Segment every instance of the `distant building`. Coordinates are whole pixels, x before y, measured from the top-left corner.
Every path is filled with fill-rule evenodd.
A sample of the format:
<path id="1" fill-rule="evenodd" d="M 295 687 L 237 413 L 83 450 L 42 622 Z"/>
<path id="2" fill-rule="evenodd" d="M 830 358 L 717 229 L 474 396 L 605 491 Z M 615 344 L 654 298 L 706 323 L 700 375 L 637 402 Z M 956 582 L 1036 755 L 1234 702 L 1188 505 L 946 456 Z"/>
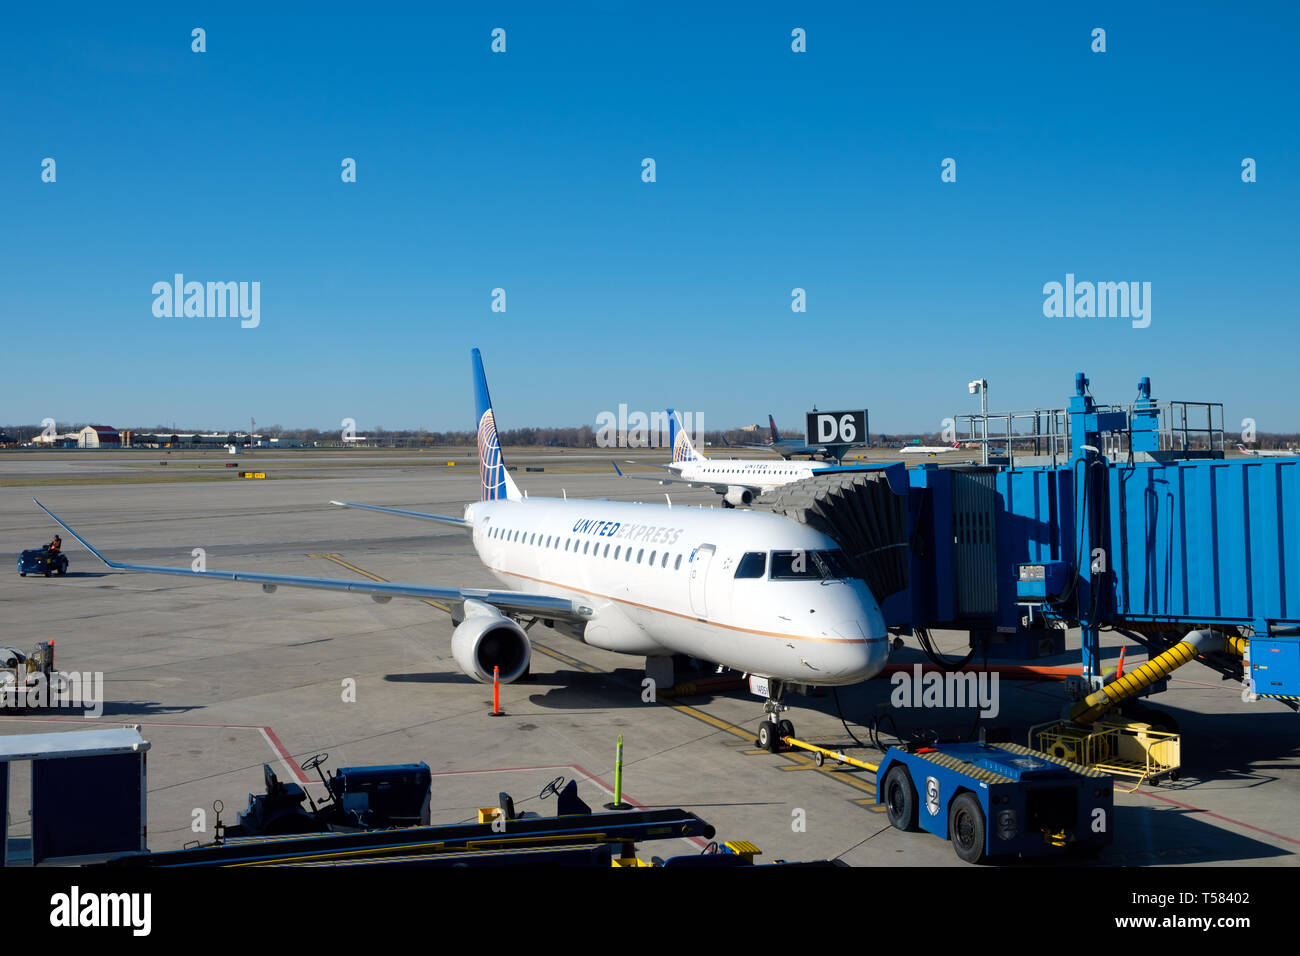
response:
<path id="1" fill-rule="evenodd" d="M 95 425 L 87 425 L 77 433 L 77 443 L 79 448 L 120 448 L 122 444 L 121 437 L 116 429 L 109 426 Z"/>

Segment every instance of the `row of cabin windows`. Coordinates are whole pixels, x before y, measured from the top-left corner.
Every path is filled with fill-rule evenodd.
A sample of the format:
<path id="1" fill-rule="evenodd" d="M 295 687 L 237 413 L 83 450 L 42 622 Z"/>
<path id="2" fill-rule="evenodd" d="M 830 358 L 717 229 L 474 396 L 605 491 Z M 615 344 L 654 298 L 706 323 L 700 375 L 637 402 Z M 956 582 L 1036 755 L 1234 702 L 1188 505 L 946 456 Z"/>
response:
<path id="1" fill-rule="evenodd" d="M 561 537 L 510 529 L 494 528 L 487 533 L 490 538 L 514 542 L 561 551 Z M 581 553 L 611 559 L 611 544 L 604 543 L 598 542 L 582 541 Z M 671 555 L 666 551 L 651 550 L 646 564 L 653 567 L 658 559 L 659 568 L 667 568 Z M 632 562 L 634 548 L 614 544 L 612 559 Z M 563 538 L 563 550 L 575 554 L 579 552 L 579 542 L 571 538 Z M 636 550 L 635 563 L 642 564 L 645 556 L 645 548 Z M 675 571 L 682 567 L 683 556 L 677 553 L 673 565 Z"/>
<path id="2" fill-rule="evenodd" d="M 720 468 L 704 467 L 703 472 L 710 474 L 730 474 L 763 476 L 768 475 L 791 475 L 804 473 L 803 469 L 766 469 L 762 470 L 738 468 Z"/>

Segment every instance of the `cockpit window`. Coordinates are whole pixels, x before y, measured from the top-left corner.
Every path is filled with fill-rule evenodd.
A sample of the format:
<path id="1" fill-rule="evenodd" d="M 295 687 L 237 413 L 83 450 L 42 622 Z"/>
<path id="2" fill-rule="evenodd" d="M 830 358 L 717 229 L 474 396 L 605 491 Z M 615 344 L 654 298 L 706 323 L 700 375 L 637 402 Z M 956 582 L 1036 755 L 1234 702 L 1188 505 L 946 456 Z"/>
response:
<path id="1" fill-rule="evenodd" d="M 735 578 L 739 579 L 746 578 L 762 578 L 766 570 L 766 555 L 761 552 L 750 552 L 744 554 L 736 567 Z"/>
<path id="2" fill-rule="evenodd" d="M 773 551 L 770 580 L 834 580 L 852 576 L 841 550 L 823 550 L 821 551 Z"/>

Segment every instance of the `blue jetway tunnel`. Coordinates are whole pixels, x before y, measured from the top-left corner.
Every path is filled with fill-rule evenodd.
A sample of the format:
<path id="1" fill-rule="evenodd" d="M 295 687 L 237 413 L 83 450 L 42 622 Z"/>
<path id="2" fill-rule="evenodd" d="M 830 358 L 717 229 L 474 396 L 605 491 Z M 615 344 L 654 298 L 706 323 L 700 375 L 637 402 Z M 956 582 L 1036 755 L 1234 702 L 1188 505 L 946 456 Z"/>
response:
<path id="1" fill-rule="evenodd" d="M 1162 439 L 1161 409 L 1150 397 L 1149 380 L 1142 379 L 1137 402 L 1125 407 L 1096 405 L 1080 372 L 1069 407 L 1058 411 L 1065 428 L 1053 433 L 1061 448 L 1043 464 L 1041 435 L 1007 433 L 1002 438 L 1005 455 L 986 466 L 926 464 L 906 471 L 901 464 L 880 467 L 875 485 L 893 491 L 895 540 L 878 539 L 871 548 L 845 546 L 860 559 L 905 554 L 906 573 L 864 574 L 876 589 L 890 627 L 903 631 L 966 630 L 975 642 L 1001 648 L 997 656 L 1034 657 L 1043 648 L 1063 647 L 1064 626 L 1083 629 L 1083 679 L 1100 687 L 1099 630 L 1110 627 L 1145 645 L 1154 657 L 1192 630 L 1208 628 L 1246 638 L 1243 657 L 1230 652 L 1201 655 L 1200 661 L 1244 683 L 1243 698 L 1278 698 L 1294 708 L 1300 697 L 1300 457 L 1223 457 L 1222 431 L 1171 449 Z"/>

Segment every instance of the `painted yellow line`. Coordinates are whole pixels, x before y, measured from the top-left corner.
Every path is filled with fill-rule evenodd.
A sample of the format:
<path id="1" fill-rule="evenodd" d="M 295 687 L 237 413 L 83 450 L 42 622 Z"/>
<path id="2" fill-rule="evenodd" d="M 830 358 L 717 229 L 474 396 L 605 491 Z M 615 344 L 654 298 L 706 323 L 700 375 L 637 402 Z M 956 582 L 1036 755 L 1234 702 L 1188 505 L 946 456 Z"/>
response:
<path id="1" fill-rule="evenodd" d="M 692 707 L 683 704 L 669 703 L 665 702 L 665 706 L 669 707 L 721 730 L 731 733 L 743 739 L 753 740 L 755 735 L 751 732 Z"/>
<path id="2" fill-rule="evenodd" d="M 601 673 L 600 669 L 534 641 L 532 646 L 546 655 L 554 659 L 578 668 L 587 673 Z"/>

